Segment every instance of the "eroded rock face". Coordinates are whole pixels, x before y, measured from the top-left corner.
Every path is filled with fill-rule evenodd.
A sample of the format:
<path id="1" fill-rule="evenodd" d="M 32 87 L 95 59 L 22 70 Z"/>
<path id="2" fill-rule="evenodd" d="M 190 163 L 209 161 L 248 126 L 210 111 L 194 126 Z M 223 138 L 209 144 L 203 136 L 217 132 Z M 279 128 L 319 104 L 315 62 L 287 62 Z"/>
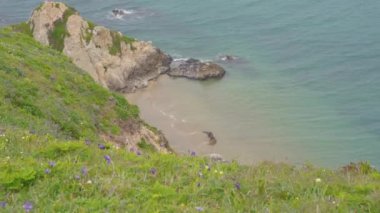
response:
<path id="1" fill-rule="evenodd" d="M 171 61 L 171 57 L 165 54 L 159 49 L 155 47 L 149 42 L 139 41 L 126 37 L 119 32 L 115 32 L 101 26 L 94 26 L 85 20 L 76 12 L 67 13 L 68 7 L 62 3 L 48 2 L 43 4 L 40 8 L 34 11 L 30 19 L 30 23 L 33 30 L 33 35 L 35 39 L 45 45 L 52 45 L 52 39 L 57 39 L 64 37 L 62 50 L 64 54 L 71 58 L 74 64 L 86 71 L 99 83 L 105 87 L 116 91 L 133 92 L 135 89 L 147 86 L 148 82 L 169 70 Z M 53 37 L 52 33 L 57 25 L 57 19 L 63 27 L 63 34 Z"/>
<path id="2" fill-rule="evenodd" d="M 150 129 L 145 125 L 143 121 L 133 119 L 128 121 L 121 124 L 122 129 L 121 134 L 117 135 L 103 135 L 103 138 L 108 141 L 113 141 L 118 147 L 127 149 L 128 150 L 132 150 L 137 152 L 139 149 L 139 144 L 143 140 L 151 144 L 154 149 L 161 153 L 169 154 L 174 152 L 170 147 L 168 142 L 164 136 L 160 131 L 154 131 Z"/>
<path id="3" fill-rule="evenodd" d="M 58 3 L 57 4 L 53 3 L 45 3 L 35 10 L 34 10 L 32 14 L 32 18 L 29 21 L 31 25 L 33 32 L 33 36 L 36 40 L 45 45 L 49 45 L 49 41 L 48 37 L 50 31 L 54 28 L 54 24 L 57 20 L 62 18 L 64 13 L 68 8 L 66 5 Z"/>
<path id="4" fill-rule="evenodd" d="M 212 78 L 221 78 L 225 75 L 225 70 L 220 66 L 214 63 L 210 62 L 200 62 L 202 61 L 195 59 L 191 58 L 189 59 L 185 59 L 175 60 L 171 63 L 170 70 L 168 73 L 169 76 L 176 77 L 185 77 L 190 79 L 203 80 L 209 79 Z"/>

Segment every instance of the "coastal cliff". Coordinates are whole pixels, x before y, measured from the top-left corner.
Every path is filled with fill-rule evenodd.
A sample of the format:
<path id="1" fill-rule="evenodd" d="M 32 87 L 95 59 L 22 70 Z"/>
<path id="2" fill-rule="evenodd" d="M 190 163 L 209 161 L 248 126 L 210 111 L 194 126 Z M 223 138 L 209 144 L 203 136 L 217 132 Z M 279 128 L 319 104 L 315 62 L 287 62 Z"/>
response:
<path id="1" fill-rule="evenodd" d="M 315 167 L 309 164 L 296 166 L 283 163 L 263 162 L 254 166 L 240 165 L 236 162 L 222 162 L 200 157 L 194 151 L 187 156 L 163 154 L 170 151 L 164 138 L 153 128 L 143 122 L 139 117 L 139 110 L 122 96 L 99 85 L 85 72 L 72 63 L 72 59 L 53 49 L 35 41 L 29 24 L 24 23 L 0 29 L 0 212 L 219 212 L 380 212 L 380 173 L 367 162 L 353 163 L 335 170 Z M 209 132 L 205 132 L 212 142 L 213 135 Z"/>
<path id="2" fill-rule="evenodd" d="M 32 15 L 29 21 L 30 27 L 32 29 L 33 37 L 43 45 L 48 45 L 62 52 L 72 59 L 73 63 L 90 74 L 93 79 L 104 87 L 115 91 L 130 92 L 134 92 L 136 89 L 146 87 L 149 81 L 157 78 L 162 74 L 168 73 L 172 76 L 203 80 L 211 78 L 219 78 L 223 77 L 225 70 L 218 65 L 210 62 L 182 63 L 178 70 L 178 61 L 174 63 L 171 68 L 172 58 L 153 45 L 150 42 L 142 41 L 123 35 L 122 33 L 110 30 L 102 26 L 97 26 L 91 22 L 87 21 L 80 16 L 78 11 L 62 3 L 56 2 L 46 2 L 33 11 Z"/>
<path id="3" fill-rule="evenodd" d="M 91 143 L 102 144 L 106 142 L 125 150 L 133 149 L 142 153 L 144 150 L 139 149 L 139 146 L 148 146 L 159 152 L 166 153 L 172 152 L 163 134 L 158 130 L 150 126 L 140 119 L 138 106 L 131 105 L 124 97 L 119 94 L 111 92 L 97 84 L 87 73 L 77 67 L 66 57 L 60 53 L 48 47 L 43 47 L 31 37 L 26 24 L 14 25 L 9 29 L 2 30 L 0 64 L 1 75 L 0 84 L 1 109 L 0 118 L 0 127 L 23 129 L 41 134 L 50 134 L 55 136 L 53 137 L 77 140 L 82 139 Z M 10 30 L 19 32 L 23 31 L 28 35 L 10 32 Z"/>

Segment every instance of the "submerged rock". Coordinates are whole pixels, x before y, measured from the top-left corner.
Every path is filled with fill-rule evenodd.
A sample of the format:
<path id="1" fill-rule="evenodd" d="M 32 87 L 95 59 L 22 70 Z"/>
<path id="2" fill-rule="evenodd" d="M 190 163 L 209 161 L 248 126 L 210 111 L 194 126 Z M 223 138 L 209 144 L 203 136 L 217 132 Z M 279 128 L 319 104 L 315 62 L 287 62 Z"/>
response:
<path id="1" fill-rule="evenodd" d="M 176 77 L 183 77 L 191 79 L 202 80 L 210 79 L 213 78 L 218 79 L 223 77 L 225 73 L 225 70 L 220 66 L 214 63 L 210 62 L 200 62 L 202 61 L 195 59 L 191 58 L 189 59 L 178 59 L 173 61 L 170 66 L 170 70 L 168 73 L 169 76 Z"/>
<path id="2" fill-rule="evenodd" d="M 221 55 L 216 58 L 216 62 L 224 64 L 237 64 L 248 63 L 245 60 L 237 56 L 229 55 Z"/>
<path id="3" fill-rule="evenodd" d="M 131 13 L 123 9 L 118 9 L 116 8 L 112 10 L 113 15 L 116 16 L 123 16 Z"/>
<path id="4" fill-rule="evenodd" d="M 238 57 L 230 55 L 222 55 L 224 56 L 220 56 L 219 58 L 222 62 L 223 61 L 229 62 L 234 61 L 238 59 Z"/>

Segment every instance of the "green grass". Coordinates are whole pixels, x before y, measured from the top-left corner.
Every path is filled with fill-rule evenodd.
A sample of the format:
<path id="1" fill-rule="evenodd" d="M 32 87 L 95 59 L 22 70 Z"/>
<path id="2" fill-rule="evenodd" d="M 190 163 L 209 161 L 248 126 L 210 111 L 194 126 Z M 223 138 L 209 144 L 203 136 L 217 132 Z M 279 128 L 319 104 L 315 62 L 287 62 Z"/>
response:
<path id="1" fill-rule="evenodd" d="M 0 212 L 24 212 L 23 204 L 28 201 L 33 204 L 33 212 L 197 212 L 201 208 L 207 212 L 380 212 L 380 173 L 370 167 L 368 163 L 351 164 L 342 169 L 332 170 L 314 167 L 309 165 L 297 167 L 280 163 L 265 162 L 255 166 L 245 166 L 235 163 L 217 163 L 201 157 L 157 154 L 146 141 L 142 140 L 134 150 L 119 149 L 115 145 L 102 141 L 101 134 L 115 134 L 120 131 L 119 122 L 138 118 L 138 108 L 128 103 L 122 96 L 110 92 L 99 86 L 85 73 L 73 65 L 69 59 L 56 50 L 44 47 L 32 39 L 29 35 L 17 32 L 11 28 L 0 29 L 0 202 L 7 202 L 6 208 L 0 207 Z M 98 143 L 105 144 L 105 149 L 98 149 Z M 147 152 L 138 155 L 137 148 Z M 108 164 L 104 156 L 109 156 L 111 160 Z"/>
<path id="2" fill-rule="evenodd" d="M 127 36 L 122 35 L 121 36 L 119 32 L 111 31 L 111 34 L 113 42 L 111 47 L 109 49 L 109 53 L 112 55 L 117 55 L 121 53 L 121 44 L 123 43 L 131 45 L 132 51 L 133 49 L 132 43 L 136 40 L 135 39 Z"/>
<path id="3" fill-rule="evenodd" d="M 127 121 L 131 119 L 137 119 L 139 112 L 137 107 L 129 104 L 122 96 L 108 91 L 95 83 L 90 76 L 71 63 L 69 59 L 56 51 L 38 44 L 33 38 L 25 34 L 17 33 L 8 28 L 0 30 L 0 126 L 7 127 L 15 127 L 37 132 L 51 134 L 58 138 L 69 138 L 78 139 L 83 138 L 100 141 L 100 134 L 114 134 L 120 131 L 120 121 Z"/>
<path id="4" fill-rule="evenodd" d="M 377 171 L 365 169 L 368 164 L 355 164 L 356 171 L 346 172 L 339 170 L 335 171 L 307 166 L 297 168 L 289 165 L 266 162 L 253 167 L 240 165 L 236 163 L 214 163 L 204 158 L 188 156 L 165 155 L 147 151 L 142 155 L 116 148 L 109 143 L 109 149 L 100 150 L 95 143 L 87 145 L 83 140 L 67 141 L 58 140 L 52 135 L 38 135 L 27 132 L 13 130 L 4 132 L 0 138 L 0 200 L 8 203 L 6 210 L 10 212 L 21 212 L 23 203 L 29 201 L 33 203 L 35 212 L 196 212 L 196 207 L 201 207 L 207 212 L 317 212 L 317 208 L 321 212 L 378 212 L 380 208 L 380 175 Z M 107 165 L 106 155 L 110 156 L 112 162 Z M 56 166 L 49 166 L 50 162 L 54 162 Z M 83 168 L 89 171 L 83 173 Z"/>
<path id="5" fill-rule="evenodd" d="M 145 139 L 143 139 L 137 144 L 138 148 L 141 148 L 139 149 L 143 150 L 147 152 L 155 152 L 155 149 L 152 144 L 148 143 L 147 143 Z"/>
<path id="6" fill-rule="evenodd" d="M 88 29 L 86 31 L 84 37 L 85 42 L 86 40 L 86 44 L 89 44 L 93 36 L 93 31 L 96 25 L 92 22 L 91 21 L 87 21 L 88 25 Z"/>
<path id="7" fill-rule="evenodd" d="M 10 27 L 14 30 L 12 31 L 23 33 L 32 37 L 33 36 L 33 32 L 28 22 L 22 22 L 19 24 L 13 25 Z"/>
<path id="8" fill-rule="evenodd" d="M 69 17 L 72 15 L 76 14 L 77 12 L 76 10 L 70 7 L 68 7 L 68 9 L 64 12 L 63 17 L 64 18 L 56 20 L 53 24 L 55 24 L 54 25 L 53 29 L 49 32 L 48 37 L 50 46 L 55 49 L 62 52 L 64 48 L 64 40 L 66 36 L 70 36 L 70 35 L 67 31 L 66 25 Z M 58 5 L 59 7 L 59 4 L 55 4 Z"/>

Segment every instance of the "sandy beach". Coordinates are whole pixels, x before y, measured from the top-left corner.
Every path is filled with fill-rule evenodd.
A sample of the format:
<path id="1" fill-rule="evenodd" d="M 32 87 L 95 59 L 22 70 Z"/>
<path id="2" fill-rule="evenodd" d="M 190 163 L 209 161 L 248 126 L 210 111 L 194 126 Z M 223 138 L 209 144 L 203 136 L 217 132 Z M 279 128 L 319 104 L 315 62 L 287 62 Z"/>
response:
<path id="1" fill-rule="evenodd" d="M 216 108 L 210 107 L 206 94 L 200 95 L 205 97 L 204 101 L 200 102 L 197 89 L 204 87 L 208 83 L 191 81 L 184 79 L 173 79 L 166 76 L 162 76 L 156 81 L 152 81 L 148 87 L 135 93 L 127 94 L 126 97 L 130 102 L 139 106 L 141 117 L 149 123 L 162 130 L 169 141 L 171 147 L 177 152 L 181 154 L 187 154 L 191 151 L 195 151 L 198 155 L 208 155 L 212 153 L 218 153 L 228 160 L 236 160 L 243 163 L 249 164 L 256 163 L 263 160 L 282 161 L 287 161 L 300 158 L 297 156 L 285 147 L 281 147 L 274 143 L 269 136 L 270 132 L 263 132 L 256 137 L 261 137 L 261 141 L 252 139 L 252 132 L 242 131 L 239 122 L 234 122 L 231 116 L 219 117 Z M 207 135 L 202 131 L 212 131 L 215 135 L 218 141 L 216 145 L 209 145 Z M 185 93 L 189 90 L 195 91 L 192 93 Z M 239 140 L 239 144 L 233 142 Z"/>

